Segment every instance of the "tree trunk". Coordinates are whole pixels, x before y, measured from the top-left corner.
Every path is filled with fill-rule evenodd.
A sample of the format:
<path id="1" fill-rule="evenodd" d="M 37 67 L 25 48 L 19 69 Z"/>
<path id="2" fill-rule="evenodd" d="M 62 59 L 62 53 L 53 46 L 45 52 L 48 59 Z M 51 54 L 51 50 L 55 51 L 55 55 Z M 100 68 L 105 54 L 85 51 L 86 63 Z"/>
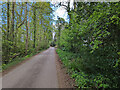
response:
<path id="1" fill-rule="evenodd" d="M 7 41 L 9 38 L 9 0 L 7 3 Z"/>
<path id="2" fill-rule="evenodd" d="M 60 40 L 61 28 L 61 24 L 58 28 L 58 46 L 60 49 Z"/>
<path id="3" fill-rule="evenodd" d="M 68 2 L 67 10 L 69 17 L 69 23 L 71 19 L 70 7 L 70 0 Z"/>
<path id="4" fill-rule="evenodd" d="M 28 27 L 27 23 L 28 25 L 27 18 L 27 1 L 26 3 L 26 16 L 25 14 L 26 22 L 26 55 L 27 55 L 28 43 Z"/>
<path id="5" fill-rule="evenodd" d="M 13 2 L 12 5 L 12 21 L 11 34 L 12 36 L 11 40 L 14 41 L 14 16 L 15 18 L 14 14 L 14 10 L 15 2 Z"/>
<path id="6" fill-rule="evenodd" d="M 35 6 L 33 11 L 34 15 L 34 41 L 33 48 L 35 48 L 35 44 L 36 36 L 35 37 L 36 33 L 36 9 Z"/>
<path id="7" fill-rule="evenodd" d="M 9 34 L 10 36 L 9 31 L 10 24 L 9 21 L 9 16 L 10 18 L 9 9 L 10 5 L 9 4 L 9 0 L 7 3 L 7 39 L 9 42 Z M 7 61 L 4 61 L 5 64 L 7 64 L 9 59 L 9 50 L 10 52 L 9 47 L 9 43 L 7 43 L 8 48 L 7 46 L 6 50 L 7 48 L 6 58 L 7 56 Z"/>

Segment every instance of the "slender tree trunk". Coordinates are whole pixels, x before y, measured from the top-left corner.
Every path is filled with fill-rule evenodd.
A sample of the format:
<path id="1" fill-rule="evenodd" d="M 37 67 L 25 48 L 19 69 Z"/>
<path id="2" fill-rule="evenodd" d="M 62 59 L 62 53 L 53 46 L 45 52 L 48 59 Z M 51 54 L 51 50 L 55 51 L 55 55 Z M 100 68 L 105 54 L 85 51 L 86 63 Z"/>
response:
<path id="1" fill-rule="evenodd" d="M 40 31 L 40 43 L 41 45 L 40 46 L 42 47 L 42 28 Z M 43 24 L 42 16 L 41 17 L 41 28 Z"/>
<path id="2" fill-rule="evenodd" d="M 45 48 L 45 41 L 46 43 L 45 38 L 45 30 L 44 28 L 43 33 L 44 37 L 43 35 L 44 41 L 44 50 Z"/>
<path id="3" fill-rule="evenodd" d="M 58 40 L 59 38 L 58 42 L 58 46 L 60 49 L 60 40 L 61 28 L 61 24 L 58 28 Z"/>
<path id="4" fill-rule="evenodd" d="M 34 15 L 34 41 L 33 48 L 35 48 L 36 36 L 36 10 L 35 6 L 33 11 Z"/>
<path id="5" fill-rule="evenodd" d="M 40 32 L 39 43 L 39 49 L 41 45 L 41 29 L 40 27 Z M 41 23 L 42 25 L 42 21 L 41 19 Z"/>
<path id="6" fill-rule="evenodd" d="M 9 0 L 7 3 L 7 41 L 9 38 Z"/>
<path id="7" fill-rule="evenodd" d="M 9 20 L 10 14 L 9 13 L 9 9 L 10 5 L 9 4 L 9 0 L 7 3 L 7 39 L 9 42 L 9 34 L 10 36 L 9 31 L 10 25 Z M 6 64 L 8 63 L 9 57 L 9 51 L 10 53 L 9 47 L 9 43 L 7 43 L 8 48 L 7 46 L 6 50 L 7 48 L 6 58 L 7 56 L 7 61 L 3 62 Z"/>
<path id="8" fill-rule="evenodd" d="M 15 18 L 14 13 L 15 2 L 13 2 L 12 5 L 12 24 L 11 31 L 12 35 L 11 33 L 12 37 L 12 41 L 14 42 L 14 16 Z"/>
<path id="9" fill-rule="evenodd" d="M 30 23 L 29 25 L 30 21 L 29 23 L 30 19 L 30 15 L 29 17 L 30 13 L 29 11 L 28 17 L 28 48 L 30 44 L 29 43 L 30 37 L 31 35 L 29 35 L 29 32 L 31 34 L 31 32 L 29 31 L 30 27 Z"/>
<path id="10" fill-rule="evenodd" d="M 28 27 L 27 23 L 28 25 L 27 18 L 27 1 L 26 3 L 26 18 L 25 16 L 26 20 L 26 55 L 27 55 L 28 43 Z"/>
<path id="11" fill-rule="evenodd" d="M 68 5 L 67 10 L 69 17 L 69 23 L 71 19 L 70 7 L 70 0 L 68 1 Z"/>
<path id="12" fill-rule="evenodd" d="M 76 4 L 75 0 L 74 1 L 74 10 L 76 10 Z"/>

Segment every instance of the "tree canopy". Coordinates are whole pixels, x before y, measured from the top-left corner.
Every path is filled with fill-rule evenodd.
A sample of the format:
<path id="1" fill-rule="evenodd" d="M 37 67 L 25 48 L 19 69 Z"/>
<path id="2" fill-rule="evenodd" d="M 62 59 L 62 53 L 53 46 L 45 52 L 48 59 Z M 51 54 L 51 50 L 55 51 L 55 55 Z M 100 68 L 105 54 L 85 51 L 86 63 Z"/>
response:
<path id="1" fill-rule="evenodd" d="M 67 62 L 66 59 L 68 55 L 65 56 L 61 52 L 61 58 L 63 56 L 63 60 L 65 60 L 65 65 L 70 63 L 71 62 L 75 66 L 71 66 L 75 72 L 80 72 L 82 71 L 87 74 L 90 78 L 94 75 L 98 74 L 102 75 L 106 78 L 110 79 L 105 81 L 99 81 L 104 83 L 96 83 L 99 85 L 97 87 L 120 87 L 120 82 L 119 84 L 120 76 L 120 28 L 120 3 L 118 2 L 74 2 L 74 8 L 70 10 L 68 6 L 65 6 L 67 10 L 69 17 L 69 23 L 65 24 L 62 24 L 65 28 L 57 31 L 57 32 L 61 31 L 60 36 L 59 34 L 55 37 L 57 37 L 57 42 L 56 42 L 61 50 L 68 52 L 70 52 L 77 55 L 73 60 L 73 61 L 68 60 Z M 81 84 L 79 83 L 83 81 L 78 81 L 79 80 L 78 79 L 82 79 L 79 74 L 77 79 L 79 87 L 95 87 L 94 85 L 91 85 L 90 82 Z M 59 22 L 61 21 L 58 18 Z M 59 4 L 63 6 L 65 5 Z M 102 80 L 102 76 L 100 79 Z M 73 57 L 72 54 L 71 57 Z"/>
<path id="2" fill-rule="evenodd" d="M 39 50 L 45 49 L 45 48 L 49 47 L 49 45 L 52 39 L 52 18 L 51 18 L 52 13 L 52 9 L 49 2 L 12 2 L 5 2 L 7 3 L 2 3 L 2 40 L 2 48 L 3 54 L 2 52 L 3 65 L 4 63 L 6 64 L 12 61 L 16 56 L 22 57 L 31 53 L 36 52 Z"/>

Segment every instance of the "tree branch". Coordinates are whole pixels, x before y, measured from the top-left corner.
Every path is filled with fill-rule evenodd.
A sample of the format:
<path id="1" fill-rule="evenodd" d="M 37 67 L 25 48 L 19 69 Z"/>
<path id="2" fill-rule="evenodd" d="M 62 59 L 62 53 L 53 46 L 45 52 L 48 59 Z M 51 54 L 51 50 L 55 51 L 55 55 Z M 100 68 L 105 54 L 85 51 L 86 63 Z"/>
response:
<path id="1" fill-rule="evenodd" d="M 18 26 L 17 25 L 17 30 L 19 28 L 24 24 L 25 20 L 25 18 L 22 23 Z"/>

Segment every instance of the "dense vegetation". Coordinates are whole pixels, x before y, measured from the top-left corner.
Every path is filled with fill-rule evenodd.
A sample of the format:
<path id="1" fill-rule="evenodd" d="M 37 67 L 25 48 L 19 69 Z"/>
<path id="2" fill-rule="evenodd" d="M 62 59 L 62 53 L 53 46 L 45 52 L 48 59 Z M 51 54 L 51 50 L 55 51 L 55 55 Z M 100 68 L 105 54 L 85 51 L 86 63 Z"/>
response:
<path id="1" fill-rule="evenodd" d="M 64 65 L 68 68 L 68 72 L 70 73 L 71 77 L 75 79 L 77 87 L 82 88 L 120 88 L 120 31 L 120 3 L 118 2 L 80 2 L 73 2 L 73 8 L 70 8 L 70 1 L 65 4 L 62 2 L 54 6 L 61 7 L 59 6 L 65 7 L 68 14 L 69 22 L 66 22 L 63 18 L 59 17 L 54 28 L 55 36 L 53 41 L 53 37 L 52 14 L 53 11 L 49 2 L 3 2 L 2 5 L 2 57 L 3 69 L 7 68 L 10 65 L 15 64 L 35 54 L 41 50 L 48 48 L 49 45 L 54 46 L 56 45 L 59 48 L 56 50 L 60 57 Z"/>
<path id="2" fill-rule="evenodd" d="M 26 56 L 27 57 L 28 57 L 41 50 L 48 48 L 51 41 L 53 37 L 52 36 L 51 17 L 52 9 L 49 2 L 32 2 L 34 3 L 28 2 L 3 2 L 2 5 L 2 62 L 3 66 L 12 62 L 16 60 L 19 60 L 17 61 L 18 63 L 20 59 L 17 58 L 21 58 Z"/>
<path id="3" fill-rule="evenodd" d="M 120 88 L 120 3 L 118 2 L 93 2 L 74 2 L 74 8 L 70 10 L 69 6 L 70 4 L 69 2 L 67 7 L 62 3 L 58 4 L 61 6 L 65 6 L 69 16 L 69 23 L 64 22 L 64 20 L 60 19 L 58 19 L 57 24 L 58 22 L 58 27 L 56 31 L 56 37 L 57 41 L 56 42 L 57 46 L 61 49 L 57 49 L 57 52 L 65 66 L 67 66 L 68 69 L 71 74 L 72 77 L 75 78 L 76 83 L 79 88 Z M 62 27 L 64 28 L 59 28 Z"/>

